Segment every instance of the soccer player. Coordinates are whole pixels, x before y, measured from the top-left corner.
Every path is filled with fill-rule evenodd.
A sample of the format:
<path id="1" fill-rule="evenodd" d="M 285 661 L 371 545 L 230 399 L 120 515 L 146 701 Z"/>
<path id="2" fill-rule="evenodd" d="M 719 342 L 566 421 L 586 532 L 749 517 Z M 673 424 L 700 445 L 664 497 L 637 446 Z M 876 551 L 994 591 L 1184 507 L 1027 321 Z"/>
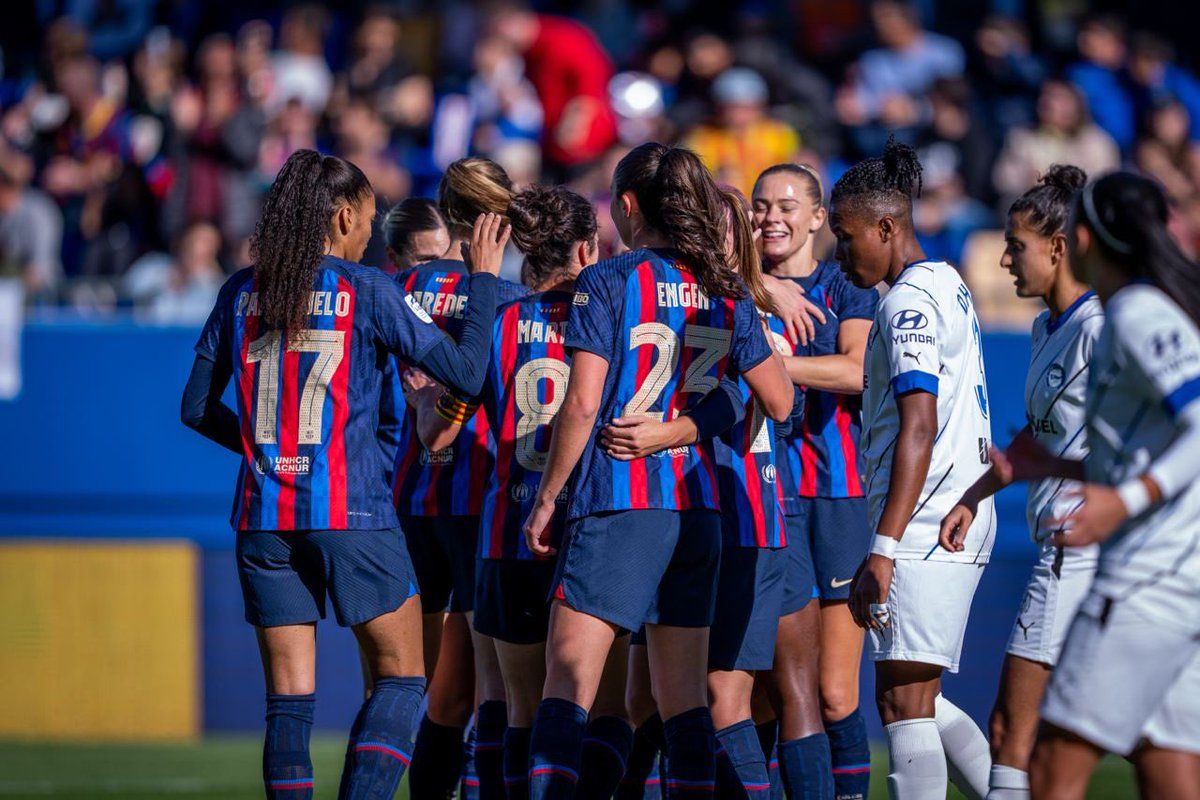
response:
<path id="1" fill-rule="evenodd" d="M 1071 166 L 1052 166 L 1037 184 L 1015 201 L 1009 210 L 1001 266 L 1014 275 L 1018 297 L 1041 297 L 1048 307 L 1033 321 L 1031 358 L 1025 389 L 1027 424 L 1010 447 L 1015 453 L 1032 442 L 1062 458 L 1081 459 L 1087 454 L 1084 414 L 1089 364 L 1104 319 L 1098 296 L 1072 274 L 1068 256 L 1067 222 L 1075 194 L 1087 181 L 1083 171 Z M 1009 640 L 997 699 L 990 718 L 992 764 L 988 800 L 1018 800 L 1029 797 L 1028 764 L 1036 736 L 1039 705 L 1069 626 L 1091 584 L 1097 565 L 1097 547 L 1062 548 L 1050 539 L 1058 529 L 1053 522 L 1072 509 L 1075 482 L 1048 477 L 1031 485 L 1026 506 L 1029 531 L 1040 552 Z M 940 540 L 949 552 L 961 552 L 981 498 L 989 497 L 1012 480 L 1012 474 L 1002 468 L 1003 458 L 998 458 L 942 520 Z"/>
<path id="2" fill-rule="evenodd" d="M 880 303 L 866 346 L 862 433 L 869 521 L 875 533 L 869 556 L 861 564 L 851 586 L 850 609 L 857 623 L 869 629 L 870 655 L 876 666 L 876 702 L 887 731 L 892 770 L 887 779 L 893 797 L 917 800 L 946 797 L 947 760 L 953 765 L 957 784 L 970 796 L 986 795 L 990 761 L 987 742 L 970 718 L 939 695 L 942 671 L 957 671 L 970 605 L 994 539 L 995 521 L 991 498 L 981 501 L 976 522 L 957 553 L 939 549 L 938 534 L 943 517 L 987 467 L 990 438 L 986 385 L 979 329 L 970 293 L 953 266 L 925 257 L 912 228 L 912 199 L 920 188 L 921 167 L 912 149 L 890 140 L 882 156 L 857 163 L 838 180 L 832 192 L 830 222 L 837 240 L 836 257 L 851 282 L 863 289 L 884 281 L 891 287 Z"/>
<path id="3" fill-rule="evenodd" d="M 618 628 L 635 629 L 646 623 L 653 692 L 664 723 L 670 786 L 687 787 L 702 795 L 713 793 L 715 737 L 707 704 L 705 668 L 721 537 L 712 449 L 706 440 L 659 457 L 616 461 L 599 446 L 593 431 L 597 420 L 645 413 L 673 418 L 718 386 L 726 374 L 742 374 L 773 420 L 790 415 L 794 395 L 781 361 L 768 344 L 752 301 L 724 256 L 725 214 L 721 195 L 698 158 L 690 151 L 649 142 L 631 151 L 619 163 L 613 177 L 612 217 L 630 252 L 589 267 L 579 277 L 568 323 L 567 346 L 572 352 L 572 371 L 532 513 L 523 528 L 532 552 L 543 556 L 554 552 L 549 529 L 558 496 L 577 467 L 558 564 L 547 648 L 547 677 L 531 743 L 531 797 L 568 797 L 575 789 L 584 727 L 602 668 Z"/>
<path id="4" fill-rule="evenodd" d="M 740 421 L 714 440 L 721 512 L 722 542 L 714 619 L 710 630 L 708 687 L 713 720 L 723 756 L 718 759 L 717 792 L 723 796 L 768 798 L 771 787 L 763 748 L 753 720 L 751 704 L 757 672 L 769 672 L 777 661 L 776 639 L 789 559 L 783 513 L 783 486 L 778 455 L 783 451 L 782 428 L 764 415 L 744 379 L 735 384 L 737 402 L 745 409 Z M 695 426 L 685 417 L 664 421 L 636 415 L 615 419 L 600 432 L 604 449 L 619 461 L 639 458 L 694 442 Z M 734 189 L 722 192 L 728 212 L 727 254 L 739 272 L 760 311 L 767 315 L 774 308 L 766 288 L 744 197 Z M 769 341 L 782 354 L 792 355 L 781 320 L 768 315 Z M 646 697 L 633 699 L 636 705 L 653 706 L 649 686 L 638 687 Z M 814 772 L 829 779 L 828 758 Z M 805 796 L 800 785 L 789 786 L 791 797 Z M 816 706 L 816 686 L 812 686 L 810 706 Z M 647 713 L 636 715 L 645 730 Z M 795 391 L 794 404 L 802 403 L 803 395 Z M 642 653 L 636 653 L 639 663 L 647 663 Z"/>
<path id="5" fill-rule="evenodd" d="M 779 164 L 764 171 L 757 180 L 752 197 L 754 217 L 765 267 L 777 278 L 794 282 L 825 309 L 826 321 L 818 323 L 810 343 L 791 340 L 795 357 L 785 359 L 791 378 L 805 393 L 804 415 L 790 433 L 785 454 L 791 483 L 784 490 L 793 565 L 789 578 L 776 683 L 783 686 L 803 685 L 811 671 L 819 674 L 821 717 L 814 727 L 811 712 L 802 708 L 784 715 L 779 757 L 784 774 L 801 772 L 800 762 L 819 758 L 823 740 L 807 738 L 823 730 L 827 733 L 837 798 L 861 800 L 867 796 L 870 773 L 870 754 L 864 719 L 858 709 L 859 668 L 864 633 L 854 622 L 848 607 L 849 585 L 870 544 L 860 451 L 863 363 L 867 338 L 879 299 L 876 289 L 854 287 L 835 263 L 814 258 L 815 236 L 826 220 L 821 179 L 814 169 L 804 164 Z M 814 581 L 820 598 L 819 609 L 809 606 Z M 809 663 L 819 657 L 819 669 Z M 819 629 L 819 646 L 813 645 Z"/>
<path id="6" fill-rule="evenodd" d="M 1148 178 L 1118 171 L 1087 185 L 1075 200 L 1068 234 L 1075 277 L 1093 286 L 1105 310 L 1105 322 L 1092 357 L 1085 415 L 1089 452 L 1083 463 L 1045 453 L 1008 462 L 1019 477 L 1060 477 L 1086 481 L 1073 497 L 1078 507 L 1050 523 L 1063 529 L 1053 539 L 1071 548 L 1104 541 L 1096 577 L 1071 626 L 1047 690 L 1030 771 L 1032 797 L 1083 798 L 1095 764 L 1107 750 L 1133 758 L 1142 797 L 1200 798 L 1200 549 L 1200 283 L 1198 266 L 1183 254 L 1168 231 L 1169 207 L 1160 187 Z"/>
<path id="7" fill-rule="evenodd" d="M 426 646 L 438 655 L 425 661 L 431 667 L 427 709 L 418 733 L 409 783 L 417 797 L 441 797 L 455 789 L 463 769 L 465 729 L 476 706 L 476 659 L 488 660 L 487 648 L 478 653 L 472 643 L 469 615 L 473 608 L 477 538 L 484 491 L 493 462 L 486 418 L 474 414 L 449 446 L 433 452 L 420 443 L 414 415 L 409 412 L 401 429 L 394 470 L 393 495 L 422 596 Z M 453 335 L 459 330 L 467 312 L 466 272 L 461 245 L 471 235 L 471 221 L 480 213 L 506 214 L 511 195 L 511 181 L 501 167 L 483 158 L 464 158 L 450 164 L 438 188 L 438 208 L 448 227 L 450 242 L 444 255 L 396 275 L 399 283 L 437 324 Z M 501 303 L 525 290 L 503 280 L 497 290 Z M 503 720 L 503 710 L 489 705 L 488 715 Z M 414 386 L 414 376 L 404 373 L 402 380 Z"/>
<path id="8" fill-rule="evenodd" d="M 410 758 L 415 717 L 424 692 L 419 600 L 409 557 L 400 541 L 376 437 L 382 367 L 389 352 L 402 356 L 460 391 L 477 391 L 484 378 L 483 359 L 490 342 L 498 268 L 509 232 L 496 214 L 479 218 L 470 245 L 472 310 L 466 315 L 458 342 L 437 328 L 421 306 L 380 271 L 355 263 L 366 248 L 375 211 L 373 190 L 360 169 L 343 160 L 303 149 L 289 157 L 269 191 L 251 244 L 255 264 L 227 280 L 199 340 L 181 411 L 184 423 L 243 457 L 232 516 L 247 621 L 256 627 L 268 690 L 263 775 L 268 798 L 312 797 L 312 768 L 308 745 L 315 701 L 315 625 L 329 597 L 339 624 L 352 628 L 371 664 L 376 680 L 352 727 L 339 796 L 345 798 L 391 797 Z M 239 407 L 236 414 L 219 399 L 233 378 Z"/>

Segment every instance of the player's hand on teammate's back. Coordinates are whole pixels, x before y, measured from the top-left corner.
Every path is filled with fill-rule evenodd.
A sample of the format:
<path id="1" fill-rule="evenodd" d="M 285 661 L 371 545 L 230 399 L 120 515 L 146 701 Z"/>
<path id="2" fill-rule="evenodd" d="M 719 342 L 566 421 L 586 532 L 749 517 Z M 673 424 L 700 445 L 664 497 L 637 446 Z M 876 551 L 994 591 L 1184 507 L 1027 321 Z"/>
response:
<path id="1" fill-rule="evenodd" d="M 1060 529 L 1052 537 L 1054 544 L 1061 546 L 1084 546 L 1105 541 L 1128 517 L 1128 512 L 1116 489 L 1103 484 L 1088 483 L 1067 493 L 1065 497 L 1078 499 L 1078 504 L 1069 513 L 1051 520 L 1050 524 Z"/>
<path id="2" fill-rule="evenodd" d="M 668 447 L 671 442 L 668 432 L 667 424 L 649 415 L 639 414 L 615 418 L 600 431 L 600 443 L 609 455 L 618 460 L 627 461 L 648 456 Z"/>
<path id="3" fill-rule="evenodd" d="M 872 612 L 871 605 L 886 605 L 895 568 L 894 560 L 885 556 L 872 553 L 863 561 L 855 575 L 850 588 L 850 610 L 855 621 L 860 627 L 880 629 L 886 626 L 886 621 L 881 621 Z"/>
<path id="4" fill-rule="evenodd" d="M 544 501 L 539 497 L 535 502 L 528 518 L 523 526 L 523 531 L 529 551 L 540 557 L 547 557 L 556 554 L 557 550 L 551 544 L 551 525 L 556 507 L 554 500 Z"/>
<path id="5" fill-rule="evenodd" d="M 511 233 L 511 227 L 501 215 L 489 212 L 478 216 L 474 224 L 470 243 L 462 242 L 462 254 L 465 263 L 471 273 L 484 272 L 498 276 L 506 247 Z"/>
<path id="6" fill-rule="evenodd" d="M 964 541 L 977 512 L 975 504 L 970 504 L 964 499 L 955 505 L 942 521 L 939 536 L 939 543 L 942 548 L 953 553 L 964 551 Z"/>
<path id="7" fill-rule="evenodd" d="M 816 323 L 823 324 L 827 319 L 820 307 L 808 299 L 802 287 L 794 281 L 779 279 L 769 275 L 764 275 L 764 285 L 775 306 L 776 314 L 784 324 L 788 338 L 801 345 L 805 345 L 814 338 Z"/>
<path id="8" fill-rule="evenodd" d="M 1001 450 L 992 445 L 990 454 L 993 470 L 1005 485 L 1014 481 L 1037 480 L 1051 476 L 1057 459 L 1038 442 L 1030 429 L 1025 428 L 1015 436 L 1007 448 Z"/>

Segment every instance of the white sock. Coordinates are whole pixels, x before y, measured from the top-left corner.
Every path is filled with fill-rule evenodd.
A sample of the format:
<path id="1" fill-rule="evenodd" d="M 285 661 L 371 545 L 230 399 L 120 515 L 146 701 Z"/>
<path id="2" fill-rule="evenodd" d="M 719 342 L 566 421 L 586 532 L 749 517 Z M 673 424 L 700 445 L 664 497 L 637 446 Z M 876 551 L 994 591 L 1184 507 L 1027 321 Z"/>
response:
<path id="1" fill-rule="evenodd" d="M 990 789 L 985 800 L 1029 800 L 1031 796 L 1030 792 L 1028 772 L 1014 767 L 994 763 L 991 768 Z"/>
<path id="2" fill-rule="evenodd" d="M 947 772 L 946 761 L 935 720 L 928 718 L 918 718 L 897 721 L 886 726 L 891 765 L 888 781 L 889 792 L 892 800 L 945 800 L 947 788 Z"/>
<path id="3" fill-rule="evenodd" d="M 990 750 L 987 740 L 980 729 L 969 716 L 939 693 L 935 700 L 935 721 L 948 764 L 949 778 L 969 800 L 983 800 L 988 793 L 991 762 Z"/>

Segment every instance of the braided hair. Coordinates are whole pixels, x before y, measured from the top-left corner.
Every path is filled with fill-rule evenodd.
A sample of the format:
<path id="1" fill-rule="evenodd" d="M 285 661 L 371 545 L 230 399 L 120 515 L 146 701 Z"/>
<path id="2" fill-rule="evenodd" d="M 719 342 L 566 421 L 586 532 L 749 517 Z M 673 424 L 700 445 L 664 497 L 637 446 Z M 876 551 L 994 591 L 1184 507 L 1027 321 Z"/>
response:
<path id="1" fill-rule="evenodd" d="M 298 150 L 287 159 L 267 194 L 262 211 L 250 241 L 250 251 L 260 299 L 261 322 L 268 329 L 283 329 L 293 333 L 302 328 L 306 320 L 317 269 L 326 249 L 325 243 L 335 209 L 345 203 L 356 205 L 374 194 L 369 181 L 357 166 L 336 156 L 324 156 L 313 150 Z"/>
<path id="2" fill-rule="evenodd" d="M 912 200 L 920 195 L 922 184 L 922 168 L 916 153 L 912 147 L 896 141 L 894 136 L 890 136 L 881 157 L 868 158 L 858 162 L 845 172 L 834 185 L 830 202 L 840 207 L 865 203 L 876 210 L 903 214 L 911 222 Z"/>

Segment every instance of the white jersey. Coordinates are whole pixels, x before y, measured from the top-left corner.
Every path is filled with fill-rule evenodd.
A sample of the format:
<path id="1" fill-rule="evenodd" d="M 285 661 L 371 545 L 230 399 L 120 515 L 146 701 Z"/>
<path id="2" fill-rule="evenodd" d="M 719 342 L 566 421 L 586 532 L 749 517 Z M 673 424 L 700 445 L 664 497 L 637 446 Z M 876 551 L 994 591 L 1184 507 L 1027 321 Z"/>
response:
<path id="1" fill-rule="evenodd" d="M 1200 333 L 1190 318 L 1160 289 L 1146 284 L 1131 284 L 1118 291 L 1106 304 L 1106 322 L 1093 354 L 1087 407 L 1089 454 L 1086 463 L 1088 480 L 1114 486 L 1141 474 L 1165 451 L 1179 433 L 1174 414 L 1200 399 Z M 1148 586 L 1155 586 L 1156 594 L 1174 598 L 1195 612 L 1200 593 L 1200 482 L 1194 482 L 1178 494 L 1126 523 L 1103 545 L 1094 591 L 1119 601 Z M 1175 617 L 1178 610 L 1162 609 L 1164 617 Z"/>
<path id="2" fill-rule="evenodd" d="M 898 395 L 918 389 L 937 395 L 938 428 L 927 477 L 915 510 L 896 552 L 896 557 L 986 564 L 994 541 L 996 523 L 992 498 L 982 501 L 961 553 L 948 553 L 937 544 L 941 520 L 988 466 L 991 437 L 986 383 L 978 323 L 970 293 L 955 269 L 944 261 L 924 261 L 908 265 L 879 304 L 866 349 L 863 404 L 863 445 L 870 524 L 877 528 L 887 496 L 895 446 L 899 431 Z"/>
<path id="3" fill-rule="evenodd" d="M 1089 366 L 1096 341 L 1104 325 L 1104 314 L 1098 298 L 1090 290 L 1052 322 L 1048 311 L 1041 312 L 1032 325 L 1032 353 L 1025 389 L 1025 407 L 1027 420 L 1035 438 L 1048 451 L 1060 457 L 1082 461 L 1088 453 L 1085 414 Z M 1078 487 L 1078 482 L 1055 478 L 1030 483 L 1028 489 L 1027 520 L 1030 533 L 1035 543 L 1041 543 L 1059 529 L 1049 522 L 1070 512 L 1079 501 L 1072 496 Z"/>

